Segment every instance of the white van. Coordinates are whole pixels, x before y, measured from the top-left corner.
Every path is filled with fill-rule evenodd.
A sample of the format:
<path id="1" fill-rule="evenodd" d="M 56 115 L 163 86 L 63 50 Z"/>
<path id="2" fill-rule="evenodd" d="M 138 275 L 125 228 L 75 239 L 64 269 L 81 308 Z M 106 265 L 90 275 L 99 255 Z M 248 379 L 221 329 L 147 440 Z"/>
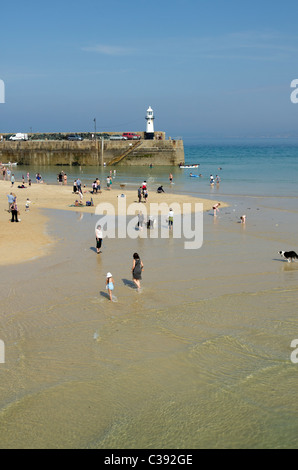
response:
<path id="1" fill-rule="evenodd" d="M 28 134 L 20 133 L 18 133 L 14 135 L 9 138 L 11 140 L 15 141 L 28 140 Z"/>

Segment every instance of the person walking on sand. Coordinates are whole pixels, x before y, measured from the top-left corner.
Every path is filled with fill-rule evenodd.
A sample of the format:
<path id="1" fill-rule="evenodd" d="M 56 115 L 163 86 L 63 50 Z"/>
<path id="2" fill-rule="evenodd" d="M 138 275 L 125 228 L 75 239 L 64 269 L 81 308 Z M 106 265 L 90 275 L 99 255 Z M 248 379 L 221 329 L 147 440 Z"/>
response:
<path id="1" fill-rule="evenodd" d="M 148 191 L 149 190 L 145 189 L 143 195 L 145 204 L 147 201 L 148 195 Z"/>
<path id="2" fill-rule="evenodd" d="M 141 286 L 140 282 L 142 279 L 142 275 L 141 275 L 144 268 L 144 266 L 138 254 L 139 253 L 134 253 L 133 256 L 132 275 L 134 284 L 137 286 L 138 290 L 140 290 Z"/>
<path id="3" fill-rule="evenodd" d="M 219 209 L 220 203 L 216 203 L 213 207 L 213 213 L 215 217 L 217 214 L 218 211 L 219 213 Z"/>
<path id="4" fill-rule="evenodd" d="M 142 184 L 142 192 L 144 196 L 144 192 L 147 188 L 147 183 L 145 179 Z"/>
<path id="5" fill-rule="evenodd" d="M 29 198 L 27 198 L 25 205 L 25 211 L 29 211 L 30 205 L 31 202 Z"/>
<path id="6" fill-rule="evenodd" d="M 76 181 L 77 191 L 79 191 L 80 193 L 81 189 L 81 184 L 82 184 L 80 179 L 78 178 Z"/>
<path id="7" fill-rule="evenodd" d="M 11 210 L 11 206 L 14 202 L 15 198 L 13 194 L 11 192 L 8 196 L 7 194 L 8 202 L 8 211 L 10 214 Z"/>
<path id="8" fill-rule="evenodd" d="M 173 219 L 174 213 L 171 207 L 168 214 L 168 221 L 169 229 L 172 230 L 173 228 Z"/>
<path id="9" fill-rule="evenodd" d="M 114 289 L 114 281 L 111 273 L 109 271 L 106 276 L 106 288 L 108 291 L 109 297 L 112 302 L 112 292 Z"/>
<path id="10" fill-rule="evenodd" d="M 138 222 L 137 227 L 138 225 L 139 230 L 143 230 L 144 216 L 144 215 L 141 210 L 138 215 Z"/>
<path id="11" fill-rule="evenodd" d="M 141 203 L 142 201 L 142 187 L 141 185 L 138 189 L 138 202 Z"/>
<path id="12" fill-rule="evenodd" d="M 11 187 L 13 187 L 15 180 L 14 174 L 12 174 L 11 177 Z"/>
<path id="13" fill-rule="evenodd" d="M 101 227 L 99 224 L 96 228 L 95 232 L 96 238 L 96 246 L 97 254 L 101 253 L 100 248 L 101 250 L 102 240 L 103 236 Z"/>

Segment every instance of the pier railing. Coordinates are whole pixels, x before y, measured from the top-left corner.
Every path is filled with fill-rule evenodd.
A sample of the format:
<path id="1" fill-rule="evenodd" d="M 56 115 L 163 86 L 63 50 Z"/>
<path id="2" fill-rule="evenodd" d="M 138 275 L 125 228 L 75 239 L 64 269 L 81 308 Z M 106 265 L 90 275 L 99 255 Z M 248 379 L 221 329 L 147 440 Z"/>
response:
<path id="1" fill-rule="evenodd" d="M 138 147 L 142 145 L 142 141 L 139 141 L 135 143 L 135 145 L 130 146 L 124 153 L 114 158 L 108 162 L 108 164 L 109 166 L 118 164 L 121 161 L 128 155 Z"/>

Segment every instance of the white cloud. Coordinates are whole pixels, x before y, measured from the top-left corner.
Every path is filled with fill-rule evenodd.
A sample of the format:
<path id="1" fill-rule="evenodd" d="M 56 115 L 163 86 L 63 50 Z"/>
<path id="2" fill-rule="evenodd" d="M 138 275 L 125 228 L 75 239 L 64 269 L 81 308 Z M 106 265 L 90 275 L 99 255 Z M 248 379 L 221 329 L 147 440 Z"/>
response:
<path id="1" fill-rule="evenodd" d="M 82 47 L 81 50 L 89 52 L 93 52 L 106 55 L 114 55 L 112 56 L 119 55 L 117 56 L 129 55 L 133 54 L 135 51 L 135 49 L 127 47 L 117 46 L 106 45 L 102 44 L 86 47 Z"/>

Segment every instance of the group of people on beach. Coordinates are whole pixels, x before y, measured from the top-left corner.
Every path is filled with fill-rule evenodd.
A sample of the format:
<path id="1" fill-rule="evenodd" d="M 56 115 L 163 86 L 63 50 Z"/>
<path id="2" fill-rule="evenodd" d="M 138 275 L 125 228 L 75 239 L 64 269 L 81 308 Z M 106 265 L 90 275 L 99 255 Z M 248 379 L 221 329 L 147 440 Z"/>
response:
<path id="1" fill-rule="evenodd" d="M 148 194 L 147 183 L 145 179 L 142 184 L 138 189 L 138 202 L 140 203 L 142 202 L 146 203 L 148 198 Z M 143 197 L 143 201 L 142 200 Z"/>
<path id="2" fill-rule="evenodd" d="M 137 288 L 139 292 L 141 288 L 142 272 L 144 270 L 144 266 L 142 261 L 138 253 L 134 253 L 133 256 L 132 273 L 133 283 Z M 149 216 L 147 222 L 145 219 L 143 212 L 139 211 L 138 215 L 137 230 L 143 230 L 143 225 L 146 223 L 147 229 L 154 229 L 154 220 L 152 216 Z M 148 194 L 147 183 L 145 179 L 142 184 L 138 189 L 138 199 L 139 203 L 147 203 Z M 106 276 L 106 288 L 108 291 L 110 301 L 114 299 L 112 294 L 114 290 L 115 284 L 112 274 L 109 271 Z M 103 236 L 102 228 L 99 224 L 95 231 L 96 243 L 96 247 L 97 255 L 101 253 L 102 242 Z M 168 221 L 169 230 L 173 229 L 174 212 L 171 207 L 168 214 L 167 222 Z M 157 190 L 158 193 L 164 192 L 163 187 L 159 186 Z"/>
<path id="3" fill-rule="evenodd" d="M 67 185 L 67 174 L 62 170 L 57 176 L 57 180 L 60 185 Z"/>
<path id="4" fill-rule="evenodd" d="M 5 182 L 6 178 L 9 182 L 11 175 L 12 171 L 11 170 L 8 166 L 8 168 L 4 165 L 1 163 L 0 164 L 0 171 L 2 175 L 2 177 Z"/>
<path id="5" fill-rule="evenodd" d="M 11 192 L 7 195 L 8 201 L 8 211 L 11 215 L 11 217 L 10 221 L 13 222 L 19 222 L 22 220 L 19 218 L 20 212 L 18 208 L 17 199 L 17 198 L 15 194 Z M 27 198 L 25 205 L 25 212 L 29 211 L 30 206 L 31 202 L 29 198 Z"/>

